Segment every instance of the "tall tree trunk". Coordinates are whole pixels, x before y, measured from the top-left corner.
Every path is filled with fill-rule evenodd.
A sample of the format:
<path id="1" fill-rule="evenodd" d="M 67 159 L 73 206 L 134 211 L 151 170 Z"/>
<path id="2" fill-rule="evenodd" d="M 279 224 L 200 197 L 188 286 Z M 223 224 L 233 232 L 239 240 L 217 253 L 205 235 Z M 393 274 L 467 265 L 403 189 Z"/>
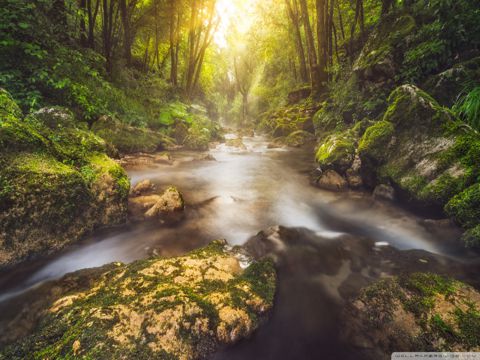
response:
<path id="1" fill-rule="evenodd" d="M 297 4 L 296 5 L 296 0 L 294 0 L 295 3 L 293 7 L 289 0 L 285 0 L 287 7 L 288 14 L 290 18 L 294 32 L 295 36 L 295 43 L 299 60 L 300 68 L 300 75 L 302 82 L 307 82 L 309 79 L 307 68 L 303 43 L 301 31 L 300 27 L 300 23 Z"/>
<path id="2" fill-rule="evenodd" d="M 100 6 L 100 0 L 96 0 L 95 3 L 95 7 L 93 10 L 92 1 L 94 0 L 87 0 L 88 25 L 88 36 L 87 45 L 89 48 L 94 49 L 95 47 L 95 29 L 96 21 L 98 14 Z"/>
<path id="3" fill-rule="evenodd" d="M 321 80 L 319 75 L 318 68 L 316 52 L 314 39 L 309 16 L 308 8 L 306 0 L 300 0 L 300 4 L 305 33 L 308 52 L 308 56 L 310 68 L 311 79 L 312 89 L 313 92 L 319 92 Z"/>
<path id="4" fill-rule="evenodd" d="M 170 81 L 174 87 L 178 85 L 178 62 L 179 40 L 179 34 L 178 34 L 180 23 L 180 17 L 175 6 L 175 0 L 170 0 L 170 59 L 171 63 L 170 76 Z"/>
<path id="5" fill-rule="evenodd" d="M 133 40 L 131 24 L 131 17 L 133 12 L 136 5 L 136 0 L 132 0 L 131 2 L 127 4 L 127 0 L 119 0 L 119 7 L 123 29 L 123 41 L 124 55 L 127 65 L 131 65 L 132 54 L 131 51 Z"/>
<path id="6" fill-rule="evenodd" d="M 80 0 L 79 2 L 80 18 L 80 41 L 81 45 L 85 47 L 88 46 L 87 31 L 86 27 L 87 7 L 87 0 Z"/>
<path id="7" fill-rule="evenodd" d="M 328 81 L 327 74 L 327 66 L 328 62 L 327 60 L 328 48 L 327 25 L 327 13 L 326 8 L 328 4 L 325 0 L 316 0 L 317 24 L 317 39 L 319 56 L 318 73 L 318 80 L 320 85 Z M 317 91 L 321 90 L 318 87 Z"/>
<path id="8" fill-rule="evenodd" d="M 211 1 L 206 8 L 201 8 L 202 1 L 199 5 L 199 0 L 192 0 L 190 24 L 188 45 L 189 43 L 189 50 L 188 63 L 186 75 L 186 86 L 185 88 L 187 97 L 191 98 L 193 95 L 198 83 L 203 64 L 205 53 L 213 38 L 215 32 L 218 27 L 219 23 L 215 18 L 215 7 L 216 1 Z M 203 21 L 201 14 L 205 14 L 206 21 Z"/>
<path id="9" fill-rule="evenodd" d="M 115 4 L 116 0 L 103 0 L 103 9 L 102 7 L 103 15 L 103 21 L 102 28 L 103 42 L 104 54 L 106 61 L 106 70 L 109 75 L 111 75 L 113 68 L 113 57 L 114 35 L 114 22 Z"/>

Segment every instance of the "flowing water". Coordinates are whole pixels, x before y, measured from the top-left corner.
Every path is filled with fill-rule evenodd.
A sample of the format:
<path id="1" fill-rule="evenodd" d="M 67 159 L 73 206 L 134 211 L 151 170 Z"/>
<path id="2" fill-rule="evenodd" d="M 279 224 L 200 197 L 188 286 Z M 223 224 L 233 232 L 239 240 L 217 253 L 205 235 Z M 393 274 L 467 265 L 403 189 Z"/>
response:
<path id="1" fill-rule="evenodd" d="M 176 225 L 146 223 L 132 224 L 100 233 L 53 256 L 24 264 L 0 275 L 0 326 L 5 319 L 11 318 L 25 296 L 17 297 L 39 284 L 76 270 L 100 266 L 114 261 L 129 262 L 154 255 L 176 256 L 202 246 L 214 239 L 225 238 L 231 245 L 242 245 L 247 242 L 254 249 L 261 242 L 271 244 L 267 252 L 276 256 L 279 275 L 279 283 L 275 307 L 271 317 L 252 337 L 233 347 L 215 354 L 214 359 L 329 359 L 356 358 L 355 350 L 343 345 L 339 339 L 341 306 L 362 286 L 387 273 L 398 273 L 403 268 L 444 272 L 474 283 L 479 267 L 474 256 L 458 247 L 458 233 L 455 229 L 429 230 L 422 225 L 421 218 L 396 205 L 377 201 L 367 194 L 350 192 L 341 194 L 323 191 L 309 185 L 309 173 L 314 167 L 310 151 L 300 150 L 268 149 L 266 140 L 260 137 L 244 138 L 246 151 L 220 145 L 209 152 L 217 161 L 202 159 L 202 154 L 182 151 L 174 152 L 171 163 L 139 162 L 127 168 L 133 184 L 148 178 L 160 188 L 174 184 L 183 192 L 187 206 L 184 218 Z M 268 229 L 265 233 L 255 236 L 259 231 Z"/>

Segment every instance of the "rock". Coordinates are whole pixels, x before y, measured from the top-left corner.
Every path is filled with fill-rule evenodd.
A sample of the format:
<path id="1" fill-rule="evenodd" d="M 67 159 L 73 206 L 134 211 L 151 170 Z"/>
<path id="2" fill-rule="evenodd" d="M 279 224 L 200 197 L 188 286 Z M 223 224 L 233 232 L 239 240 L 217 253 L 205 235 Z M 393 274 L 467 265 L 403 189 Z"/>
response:
<path id="1" fill-rule="evenodd" d="M 343 191 L 347 190 L 348 186 L 347 181 L 334 170 L 328 170 L 324 173 L 323 173 L 317 181 L 316 184 L 319 188 L 332 191 Z"/>
<path id="2" fill-rule="evenodd" d="M 72 115 L 56 108 L 43 110 L 24 118 L 13 100 L 6 91 L 0 89 L 0 203 L 0 267 L 13 265 L 27 258 L 34 258 L 43 254 L 55 252 L 80 239 L 97 227 L 121 224 L 126 220 L 128 195 L 131 186 L 123 168 L 107 156 L 105 142 L 70 118 Z"/>
<path id="3" fill-rule="evenodd" d="M 276 138 L 266 146 L 269 149 L 275 149 L 284 147 L 286 144 L 286 138 L 284 137 L 279 137 L 281 138 Z"/>
<path id="4" fill-rule="evenodd" d="M 356 155 L 352 164 L 351 168 L 347 170 L 346 175 L 347 181 L 349 185 L 350 188 L 355 189 L 361 189 L 364 185 L 363 179 L 362 178 L 360 174 L 361 166 L 361 161 L 360 156 Z"/>
<path id="5" fill-rule="evenodd" d="M 394 52 L 398 44 L 407 36 L 416 29 L 415 19 L 409 15 L 397 16 L 392 14 L 383 18 L 378 24 L 367 42 L 363 48 L 353 67 L 353 71 L 362 79 L 374 82 L 382 82 L 391 79 L 395 76 L 398 65 L 394 59 Z"/>
<path id="6" fill-rule="evenodd" d="M 273 306 L 276 276 L 272 261 L 267 259 L 251 262 L 244 270 L 240 265 L 239 258 L 236 253 L 230 250 L 225 241 L 216 241 L 206 247 L 177 258 L 154 258 L 127 265 L 116 263 L 102 268 L 78 272 L 34 290 L 27 310 L 23 311 L 0 331 L 0 359 L 25 359 L 34 354 L 47 354 L 50 359 L 62 358 L 135 359 L 142 357 L 152 359 L 181 359 L 186 360 L 205 359 L 221 347 L 231 345 L 248 336 L 257 328 Z M 4 344 L 8 338 L 9 345 Z"/>
<path id="7" fill-rule="evenodd" d="M 232 139 L 226 140 L 226 146 L 233 147 L 238 149 L 245 150 L 247 149 L 241 138 L 236 138 L 238 139 Z"/>
<path id="8" fill-rule="evenodd" d="M 160 197 L 158 201 L 145 213 L 145 217 L 148 219 L 160 217 L 164 215 L 184 210 L 184 206 L 185 206 L 182 194 L 173 186 L 167 189 Z"/>
<path id="9" fill-rule="evenodd" d="M 212 154 L 208 153 L 204 155 L 199 158 L 199 160 L 204 161 L 217 161 L 215 157 Z"/>
<path id="10" fill-rule="evenodd" d="M 464 283 L 437 275 L 425 273 L 416 273 L 408 275 L 381 280 L 364 289 L 359 296 L 350 302 L 343 314 L 343 336 L 346 341 L 360 348 L 369 358 L 382 359 L 390 358 L 392 351 L 401 352 L 422 352 L 426 351 L 439 352 L 444 350 L 463 352 L 480 350 L 480 318 L 479 313 L 480 293 Z"/>
<path id="11" fill-rule="evenodd" d="M 171 165 L 172 163 L 172 158 L 170 154 L 165 152 L 157 154 L 155 154 L 154 158 L 154 162 L 157 163 L 162 164 L 166 164 Z"/>
<path id="12" fill-rule="evenodd" d="M 465 84 L 474 79 L 480 79 L 480 56 L 467 61 L 456 64 L 455 66 L 438 74 L 431 76 L 425 83 L 423 88 L 429 92 L 441 105 L 451 108 L 465 89 Z"/>
<path id="13" fill-rule="evenodd" d="M 480 139 L 479 134 L 467 127 L 448 110 L 442 107 L 426 93 L 412 85 L 404 85 L 393 91 L 389 98 L 389 107 L 382 120 L 369 127 L 365 132 L 359 143 L 358 152 L 362 162 L 362 176 L 369 186 L 375 186 L 380 181 L 388 181 L 398 192 L 399 200 L 409 202 L 415 206 L 433 212 L 444 211 L 468 231 L 463 239 L 470 247 L 480 243 L 480 231 L 473 230 L 480 224 L 480 184 L 475 174 L 480 152 L 478 145 Z"/>
<path id="14" fill-rule="evenodd" d="M 144 195 L 145 194 L 155 190 L 155 185 L 148 179 L 141 181 L 137 184 L 135 185 L 131 191 L 131 195 L 136 196 Z"/>
<path id="15" fill-rule="evenodd" d="M 373 196 L 376 199 L 392 201 L 396 200 L 395 199 L 395 191 L 393 187 L 389 185 L 384 184 L 380 184 L 374 189 Z"/>
<path id="16" fill-rule="evenodd" d="M 161 133 L 149 129 L 130 126 L 110 116 L 103 116 L 93 124 L 91 129 L 96 134 L 112 145 L 122 154 L 141 153 L 139 152 L 151 153 L 165 148 L 174 145 L 174 140 Z"/>
<path id="17" fill-rule="evenodd" d="M 315 141 L 315 136 L 307 131 L 299 130 L 288 135 L 285 141 L 287 145 L 287 146 L 294 147 L 301 147 L 306 145 Z"/>
<path id="18" fill-rule="evenodd" d="M 346 131 L 342 133 L 334 134 L 326 138 L 319 146 L 316 153 L 316 160 L 322 169 L 333 169 L 341 173 L 345 173 L 352 165 L 355 158 L 356 144 L 356 140 L 353 132 Z"/>

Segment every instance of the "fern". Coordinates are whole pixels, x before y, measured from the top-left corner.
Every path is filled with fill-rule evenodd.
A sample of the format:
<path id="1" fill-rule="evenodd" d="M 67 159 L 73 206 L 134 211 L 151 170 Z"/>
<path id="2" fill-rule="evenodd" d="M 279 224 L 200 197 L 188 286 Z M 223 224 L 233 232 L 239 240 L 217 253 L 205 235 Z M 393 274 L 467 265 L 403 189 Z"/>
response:
<path id="1" fill-rule="evenodd" d="M 472 90 L 468 93 L 466 92 L 461 95 L 456 103 L 453 108 L 453 111 L 468 124 L 477 130 L 480 130 L 480 86 L 477 86 Z"/>

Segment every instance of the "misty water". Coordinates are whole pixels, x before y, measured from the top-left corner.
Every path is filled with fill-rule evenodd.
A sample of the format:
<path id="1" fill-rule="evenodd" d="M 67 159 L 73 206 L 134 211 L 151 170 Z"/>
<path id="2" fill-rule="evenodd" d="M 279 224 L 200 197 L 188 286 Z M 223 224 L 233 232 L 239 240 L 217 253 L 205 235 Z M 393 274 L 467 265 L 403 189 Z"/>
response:
<path id="1" fill-rule="evenodd" d="M 269 149 L 267 140 L 261 137 L 244 138 L 246 150 L 219 145 L 209 152 L 216 160 L 205 159 L 205 154 L 184 151 L 172 152 L 172 162 L 149 162 L 147 157 L 130 159 L 127 169 L 133 184 L 148 178 L 160 188 L 176 185 L 184 195 L 187 206 L 183 219 L 176 224 L 136 223 L 100 232 L 78 244 L 73 245 L 61 253 L 30 262 L 4 272 L 0 277 L 0 326 L 28 301 L 28 290 L 44 282 L 77 270 L 99 266 L 113 262 L 128 262 L 153 256 L 176 256 L 202 246 L 215 239 L 225 239 L 232 245 L 247 245 L 259 256 L 272 254 L 277 262 L 279 281 L 274 311 L 269 320 L 249 339 L 214 355 L 213 359 L 304 359 L 357 358 L 356 350 L 342 343 L 340 337 L 342 322 L 340 315 L 342 307 L 363 286 L 382 276 L 406 271 L 438 271 L 473 283 L 480 267 L 474 257 L 458 245 L 458 232 L 453 228 L 430 229 L 423 225 L 422 218 L 395 204 L 374 200 L 371 195 L 359 192 L 335 193 L 320 190 L 310 184 L 310 173 L 314 167 L 311 151 L 299 149 Z"/>

